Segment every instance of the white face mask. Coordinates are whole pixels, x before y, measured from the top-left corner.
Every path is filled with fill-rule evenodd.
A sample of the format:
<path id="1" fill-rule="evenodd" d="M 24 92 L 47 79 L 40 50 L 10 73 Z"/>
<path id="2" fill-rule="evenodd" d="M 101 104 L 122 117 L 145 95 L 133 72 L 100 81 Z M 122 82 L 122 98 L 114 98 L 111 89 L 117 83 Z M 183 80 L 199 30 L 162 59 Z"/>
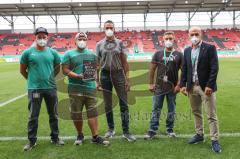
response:
<path id="1" fill-rule="evenodd" d="M 195 45 L 196 45 L 200 42 L 200 38 L 199 38 L 195 36 L 194 35 L 191 39 L 192 44 Z"/>
<path id="2" fill-rule="evenodd" d="M 82 40 L 78 41 L 77 40 L 77 44 L 78 48 L 83 49 L 85 49 L 87 44 L 86 41 Z"/>
<path id="3" fill-rule="evenodd" d="M 43 39 L 37 39 L 37 41 L 36 41 L 39 46 L 43 47 L 47 45 L 47 40 Z"/>
<path id="4" fill-rule="evenodd" d="M 173 41 L 169 40 L 165 41 L 164 41 L 166 49 L 167 48 L 172 48 L 173 46 Z"/>
<path id="5" fill-rule="evenodd" d="M 114 33 L 113 30 L 109 29 L 105 30 L 105 33 L 107 37 L 112 37 Z"/>

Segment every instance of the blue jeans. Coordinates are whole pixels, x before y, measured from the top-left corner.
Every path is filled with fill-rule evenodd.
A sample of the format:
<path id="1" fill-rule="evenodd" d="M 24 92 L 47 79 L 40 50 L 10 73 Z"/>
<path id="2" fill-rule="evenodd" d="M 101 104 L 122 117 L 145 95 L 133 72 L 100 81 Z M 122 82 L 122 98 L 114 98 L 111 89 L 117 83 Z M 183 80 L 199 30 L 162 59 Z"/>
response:
<path id="1" fill-rule="evenodd" d="M 121 116 L 122 125 L 123 133 L 128 133 L 129 131 L 129 111 L 127 101 L 127 93 L 125 87 L 125 78 L 122 70 L 114 72 L 109 73 L 111 72 L 104 70 L 102 70 L 101 73 L 101 77 L 100 77 L 102 88 L 104 89 L 103 91 L 103 95 L 105 107 L 106 116 L 108 125 L 108 127 L 110 130 L 114 130 L 114 123 L 113 112 L 112 95 L 112 91 L 113 87 L 115 88 L 119 101 Z"/>
<path id="2" fill-rule="evenodd" d="M 173 129 L 174 125 L 175 116 L 176 112 L 176 94 L 172 92 L 169 93 L 165 95 L 157 95 L 153 96 L 153 105 L 152 116 L 151 118 L 149 131 L 154 131 L 154 132 L 158 130 L 159 125 L 159 121 L 164 100 L 164 99 L 166 95 L 167 101 L 167 108 L 168 110 L 166 122 L 166 129 L 169 130 Z"/>

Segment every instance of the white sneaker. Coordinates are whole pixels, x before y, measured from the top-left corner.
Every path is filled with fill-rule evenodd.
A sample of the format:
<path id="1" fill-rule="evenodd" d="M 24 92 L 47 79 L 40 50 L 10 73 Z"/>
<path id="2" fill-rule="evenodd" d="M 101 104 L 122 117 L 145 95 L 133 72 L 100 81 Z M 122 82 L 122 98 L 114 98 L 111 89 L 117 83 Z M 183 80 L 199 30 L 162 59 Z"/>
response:
<path id="1" fill-rule="evenodd" d="M 26 151 L 30 151 L 31 150 L 37 145 L 35 141 L 35 143 L 30 142 L 24 146 L 23 150 Z"/>
<path id="2" fill-rule="evenodd" d="M 105 135 L 104 137 L 107 138 L 111 138 L 115 135 L 115 131 L 113 130 L 108 130 Z"/>
<path id="3" fill-rule="evenodd" d="M 135 136 L 129 133 L 124 133 L 122 137 L 126 139 L 128 140 L 126 141 L 132 142 L 136 141 L 136 140 Z"/>

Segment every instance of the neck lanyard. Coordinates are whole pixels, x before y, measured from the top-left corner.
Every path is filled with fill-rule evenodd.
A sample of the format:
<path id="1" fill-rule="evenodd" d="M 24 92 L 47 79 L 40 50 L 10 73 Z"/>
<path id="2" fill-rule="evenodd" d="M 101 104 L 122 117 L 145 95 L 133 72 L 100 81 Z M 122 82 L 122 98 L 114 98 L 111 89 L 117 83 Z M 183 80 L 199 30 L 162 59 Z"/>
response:
<path id="1" fill-rule="evenodd" d="M 164 63 L 166 66 L 169 61 L 169 56 L 170 58 L 175 50 L 174 51 L 174 48 L 168 57 L 168 61 L 166 57 L 166 47 L 164 50 Z"/>
<path id="2" fill-rule="evenodd" d="M 197 49 L 199 48 L 195 49 L 195 50 L 191 52 L 192 64 L 194 67 L 195 65 L 195 64 L 198 58 L 199 54 L 200 53 L 196 51 L 199 51 Z"/>

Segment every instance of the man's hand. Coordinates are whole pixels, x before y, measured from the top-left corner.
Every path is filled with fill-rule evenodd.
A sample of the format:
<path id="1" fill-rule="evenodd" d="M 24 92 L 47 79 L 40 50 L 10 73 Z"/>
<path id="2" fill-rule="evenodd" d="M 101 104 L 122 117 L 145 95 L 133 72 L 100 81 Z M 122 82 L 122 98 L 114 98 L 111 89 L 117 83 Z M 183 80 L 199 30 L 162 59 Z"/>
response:
<path id="1" fill-rule="evenodd" d="M 207 87 L 205 87 L 205 95 L 207 96 L 211 96 L 213 92 L 213 90 L 211 88 Z"/>
<path id="2" fill-rule="evenodd" d="M 187 96 L 187 91 L 186 87 L 182 87 L 181 90 L 180 90 L 183 95 Z"/>
<path id="3" fill-rule="evenodd" d="M 83 78 L 83 74 L 78 74 L 77 77 L 77 79 L 82 80 Z"/>
<path id="4" fill-rule="evenodd" d="M 154 92 L 155 92 L 156 87 L 155 84 L 149 84 L 149 91 Z"/>
<path id="5" fill-rule="evenodd" d="M 176 94 L 180 92 L 180 86 L 178 84 L 174 89 L 174 93 Z"/>
<path id="6" fill-rule="evenodd" d="M 97 82 L 97 90 L 99 91 L 103 91 L 103 89 L 100 83 L 101 82 Z"/>

